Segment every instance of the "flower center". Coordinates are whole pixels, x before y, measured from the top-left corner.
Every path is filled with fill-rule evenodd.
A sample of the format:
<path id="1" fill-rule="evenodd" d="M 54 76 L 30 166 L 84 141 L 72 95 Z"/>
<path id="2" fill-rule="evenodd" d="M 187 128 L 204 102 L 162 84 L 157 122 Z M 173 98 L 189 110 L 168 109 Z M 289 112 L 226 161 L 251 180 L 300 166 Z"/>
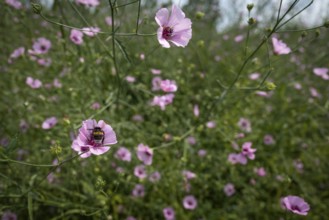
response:
<path id="1" fill-rule="evenodd" d="M 163 30 L 162 36 L 164 37 L 162 38 L 169 39 L 171 36 L 172 38 L 173 32 L 173 28 L 169 27 L 165 27 Z"/>

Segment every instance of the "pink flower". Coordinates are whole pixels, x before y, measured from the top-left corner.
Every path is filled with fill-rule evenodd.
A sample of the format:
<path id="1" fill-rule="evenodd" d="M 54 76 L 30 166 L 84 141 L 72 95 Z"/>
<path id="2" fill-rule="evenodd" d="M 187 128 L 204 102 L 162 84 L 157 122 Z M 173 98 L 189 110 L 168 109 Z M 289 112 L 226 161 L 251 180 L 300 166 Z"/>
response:
<path id="1" fill-rule="evenodd" d="M 82 30 L 83 34 L 88 35 L 86 36 L 92 37 L 96 36 L 100 31 L 100 28 L 96 27 L 86 27 L 82 28 Z"/>
<path id="2" fill-rule="evenodd" d="M 120 160 L 130 162 L 131 160 L 131 153 L 128 149 L 124 147 L 120 147 L 115 154 L 115 157 Z"/>
<path id="3" fill-rule="evenodd" d="M 95 110 L 100 109 L 101 105 L 99 104 L 101 103 L 95 102 L 91 105 L 91 109 Z"/>
<path id="4" fill-rule="evenodd" d="M 229 183 L 225 185 L 224 188 L 224 193 L 227 194 L 225 195 L 229 197 L 232 196 L 235 192 L 235 188 L 233 184 L 231 183 Z"/>
<path id="5" fill-rule="evenodd" d="M 216 122 L 214 121 L 210 121 L 206 123 L 207 128 L 215 128 L 216 126 Z"/>
<path id="6" fill-rule="evenodd" d="M 72 29 L 70 34 L 70 38 L 73 43 L 77 45 L 81 45 L 83 42 L 83 32 L 82 32 L 78 30 Z"/>
<path id="7" fill-rule="evenodd" d="M 165 110 L 165 107 L 173 102 L 173 100 L 175 96 L 175 95 L 171 93 L 172 94 L 169 94 L 161 96 L 156 96 L 154 97 L 152 102 L 151 105 L 153 106 L 157 105 L 162 109 L 160 110 Z"/>
<path id="8" fill-rule="evenodd" d="M 263 141 L 265 145 L 271 145 L 275 143 L 274 139 L 272 135 L 270 135 L 268 134 L 264 136 Z"/>
<path id="9" fill-rule="evenodd" d="M 143 122 L 144 120 L 143 116 L 141 115 L 137 114 L 133 116 L 132 119 L 133 121 L 138 122 Z"/>
<path id="10" fill-rule="evenodd" d="M 143 179 L 147 177 L 147 174 L 146 169 L 144 165 L 139 165 L 135 167 L 134 170 L 134 175 L 140 179 Z"/>
<path id="11" fill-rule="evenodd" d="M 99 5 L 99 0 L 76 0 L 76 3 L 79 4 L 84 5 L 88 7 L 95 7 Z"/>
<path id="12" fill-rule="evenodd" d="M 32 47 L 33 49 L 33 53 L 36 54 L 46 54 L 49 50 L 50 49 L 52 44 L 51 43 L 48 39 L 41 37 L 42 38 L 38 38 L 34 43 Z"/>
<path id="13" fill-rule="evenodd" d="M 194 105 L 193 109 L 193 113 L 195 117 L 198 117 L 200 113 L 199 110 L 199 106 L 198 105 Z"/>
<path id="14" fill-rule="evenodd" d="M 234 39 L 234 41 L 238 43 L 242 41 L 244 39 L 243 35 L 237 35 Z"/>
<path id="15" fill-rule="evenodd" d="M 313 87 L 309 87 L 311 88 L 309 89 L 312 97 L 320 97 L 320 95 L 317 90 Z"/>
<path id="16" fill-rule="evenodd" d="M 260 177 L 266 176 L 266 172 L 264 167 L 259 167 L 261 168 L 254 168 L 254 172 L 259 176 L 262 176 Z"/>
<path id="17" fill-rule="evenodd" d="M 161 84 L 162 80 L 161 77 L 154 77 L 152 80 L 152 91 L 157 91 L 161 89 Z"/>
<path id="18" fill-rule="evenodd" d="M 251 148 L 252 144 L 252 142 L 245 142 L 242 146 L 242 154 L 249 158 L 250 160 L 254 160 L 255 158 L 255 154 L 254 154 L 256 151 L 256 149 Z"/>
<path id="19" fill-rule="evenodd" d="M 188 138 L 186 139 L 188 144 L 193 145 L 197 144 L 196 143 L 196 141 L 195 137 L 191 136 L 188 136 L 190 137 L 186 137 Z"/>
<path id="20" fill-rule="evenodd" d="M 260 76 L 260 74 L 258 73 L 253 73 L 249 75 L 249 78 L 252 80 L 257 80 Z"/>
<path id="21" fill-rule="evenodd" d="M 157 69 L 153 69 L 152 67 L 151 72 L 152 74 L 157 75 L 161 74 L 161 70 Z"/>
<path id="22" fill-rule="evenodd" d="M 46 130 L 50 129 L 56 125 L 58 121 L 56 117 L 49 117 L 51 118 L 47 118 L 42 124 L 42 128 Z"/>
<path id="23" fill-rule="evenodd" d="M 132 195 L 135 197 L 144 197 L 145 193 L 145 189 L 143 185 L 139 184 L 137 184 L 134 188 L 132 192 Z"/>
<path id="24" fill-rule="evenodd" d="M 182 175 L 183 173 L 183 175 L 186 180 L 190 180 L 196 178 L 196 174 L 192 172 L 187 170 L 183 170 Z"/>
<path id="25" fill-rule="evenodd" d="M 6 0 L 5 2 L 10 6 L 16 9 L 21 9 L 22 7 L 22 3 L 18 0 Z"/>
<path id="26" fill-rule="evenodd" d="M 191 195 L 187 196 L 185 196 L 183 200 L 183 204 L 184 208 L 190 210 L 194 210 L 197 206 L 197 201 L 195 197 Z"/>
<path id="27" fill-rule="evenodd" d="M 235 153 L 231 153 L 230 155 L 229 153 L 228 160 L 231 164 L 235 164 L 239 163 L 243 165 L 246 165 L 247 164 L 247 160 L 246 156 L 241 153 L 237 154 Z"/>
<path id="28" fill-rule="evenodd" d="M 198 156 L 201 157 L 202 157 L 206 156 L 207 152 L 206 150 L 202 149 L 201 148 L 198 152 Z"/>
<path id="29" fill-rule="evenodd" d="M 180 8 L 173 4 L 171 14 L 169 17 L 169 11 L 165 8 L 160 9 L 156 14 L 155 19 L 158 25 L 160 26 L 157 31 L 157 37 L 159 42 L 162 46 L 166 48 L 170 48 L 169 40 L 175 45 L 179 47 L 185 47 L 188 43 L 192 36 L 192 29 L 191 27 L 192 23 L 190 19 L 186 18 L 184 12 Z"/>
<path id="30" fill-rule="evenodd" d="M 177 86 L 175 81 L 174 80 L 170 80 L 166 79 L 168 80 L 162 80 L 160 84 L 160 86 L 162 90 L 162 91 L 167 92 L 176 92 L 177 90 Z"/>
<path id="31" fill-rule="evenodd" d="M 30 86 L 31 88 L 36 89 L 41 87 L 42 86 L 42 82 L 41 81 L 37 79 L 33 79 L 32 77 L 27 77 L 26 80 L 26 84 Z"/>
<path id="32" fill-rule="evenodd" d="M 25 48 L 24 47 L 20 47 L 16 49 L 11 53 L 11 54 L 8 60 L 9 63 L 12 63 L 12 60 L 15 59 L 19 58 L 20 56 L 24 55 L 25 51 Z"/>
<path id="33" fill-rule="evenodd" d="M 141 143 L 141 144 L 138 145 L 137 154 L 138 159 L 144 163 L 146 165 L 151 165 L 152 163 L 153 154 L 153 150 L 148 146 Z"/>
<path id="34" fill-rule="evenodd" d="M 302 85 L 301 84 L 297 82 L 297 83 L 294 84 L 294 88 L 298 90 L 302 89 Z"/>
<path id="35" fill-rule="evenodd" d="M 251 124 L 249 120 L 245 118 L 240 118 L 239 123 L 238 121 L 238 126 L 239 126 L 241 130 L 246 132 L 249 133 L 252 131 L 251 126 Z"/>
<path id="36" fill-rule="evenodd" d="M 126 75 L 125 80 L 130 83 L 134 83 L 136 80 L 136 78 L 132 76 L 127 76 Z"/>
<path id="37" fill-rule="evenodd" d="M 274 54 L 277 55 L 288 54 L 292 51 L 291 50 L 283 41 L 276 39 L 278 38 L 273 37 L 272 40 L 272 42 L 274 50 Z"/>
<path id="38" fill-rule="evenodd" d="M 163 214 L 166 220 L 174 220 L 175 218 L 175 213 L 173 208 L 171 207 L 167 207 L 163 209 Z"/>
<path id="39" fill-rule="evenodd" d="M 37 60 L 37 63 L 42 66 L 47 67 L 49 67 L 51 65 L 52 61 L 52 59 L 50 58 L 41 58 Z"/>
<path id="40" fill-rule="evenodd" d="M 153 172 L 151 175 L 150 173 L 148 180 L 149 178 L 149 181 L 154 183 L 159 181 L 161 178 L 161 174 L 157 171 Z"/>
<path id="41" fill-rule="evenodd" d="M 329 69 L 327 68 L 314 68 L 313 71 L 314 74 L 321 77 L 325 80 L 329 80 L 329 76 L 328 73 Z"/>
<path id="42" fill-rule="evenodd" d="M 105 153 L 111 148 L 106 145 L 112 145 L 117 143 L 116 134 L 110 125 L 106 124 L 102 119 L 97 124 L 96 120 L 90 119 L 86 119 L 88 120 L 83 121 L 82 126 L 79 130 L 79 134 L 72 144 L 72 149 L 78 152 L 82 158 L 86 158 L 92 155 L 92 154 L 96 155 L 100 155 Z"/>
<path id="43" fill-rule="evenodd" d="M 17 220 L 17 215 L 16 214 L 11 212 L 12 211 L 7 211 L 5 212 L 4 212 L 2 216 L 2 220 Z"/>
<path id="44" fill-rule="evenodd" d="M 305 217 L 310 209 L 310 208 L 309 204 L 304 201 L 305 200 L 297 196 L 290 195 L 281 199 L 281 204 L 283 208 L 292 212 L 299 215 L 304 215 Z"/>

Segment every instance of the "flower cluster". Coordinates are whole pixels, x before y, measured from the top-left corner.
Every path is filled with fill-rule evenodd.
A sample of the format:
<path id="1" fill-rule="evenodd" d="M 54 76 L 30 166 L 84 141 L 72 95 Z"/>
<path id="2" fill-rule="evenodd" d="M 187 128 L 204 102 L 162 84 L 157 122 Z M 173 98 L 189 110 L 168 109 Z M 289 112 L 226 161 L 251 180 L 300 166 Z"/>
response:
<path id="1" fill-rule="evenodd" d="M 233 153 L 229 154 L 228 159 L 230 163 L 234 164 L 239 163 L 245 165 L 247 164 L 247 159 L 253 160 L 255 159 L 255 155 L 256 149 L 252 148 L 251 149 L 252 143 L 253 142 L 245 142 L 242 146 L 242 151 L 239 153 Z"/>

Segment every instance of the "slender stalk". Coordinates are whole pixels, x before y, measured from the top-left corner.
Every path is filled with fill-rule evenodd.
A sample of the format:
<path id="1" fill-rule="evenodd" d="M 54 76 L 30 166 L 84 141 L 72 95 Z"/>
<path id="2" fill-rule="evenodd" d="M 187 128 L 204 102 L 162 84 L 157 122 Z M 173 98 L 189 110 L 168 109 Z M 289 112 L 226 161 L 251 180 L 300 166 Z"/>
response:
<path id="1" fill-rule="evenodd" d="M 138 34 L 139 24 L 140 13 L 141 5 L 141 0 L 138 0 L 138 7 L 137 18 L 136 25 L 136 29 L 135 33 Z"/>

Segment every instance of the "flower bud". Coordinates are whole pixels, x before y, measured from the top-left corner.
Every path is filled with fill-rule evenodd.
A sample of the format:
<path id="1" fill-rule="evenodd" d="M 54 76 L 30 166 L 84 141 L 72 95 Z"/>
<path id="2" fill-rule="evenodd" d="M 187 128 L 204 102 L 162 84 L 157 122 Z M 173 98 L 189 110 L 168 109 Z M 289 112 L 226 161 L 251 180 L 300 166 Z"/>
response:
<path id="1" fill-rule="evenodd" d="M 205 44 L 203 40 L 199 40 L 197 43 L 198 47 L 204 47 Z"/>
<path id="2" fill-rule="evenodd" d="M 55 155 L 60 155 L 62 151 L 62 147 L 57 144 L 55 145 L 50 147 L 50 152 Z"/>
<path id="3" fill-rule="evenodd" d="M 39 4 L 31 3 L 33 11 L 35 14 L 40 14 L 42 10 L 42 6 Z"/>
<path id="4" fill-rule="evenodd" d="M 250 19 L 249 17 L 248 24 L 251 25 L 252 25 L 256 23 L 256 19 L 252 17 Z"/>
<path id="5" fill-rule="evenodd" d="M 252 4 L 247 4 L 247 8 L 249 12 L 250 11 L 253 9 L 254 5 L 255 4 L 250 3 Z"/>
<path id="6" fill-rule="evenodd" d="M 270 82 L 266 82 L 265 85 L 266 89 L 270 90 L 274 90 L 276 87 L 276 85 L 274 83 Z"/>
<path id="7" fill-rule="evenodd" d="M 197 20 L 201 20 L 205 15 L 205 13 L 198 11 L 200 12 L 197 12 L 195 16 Z"/>

